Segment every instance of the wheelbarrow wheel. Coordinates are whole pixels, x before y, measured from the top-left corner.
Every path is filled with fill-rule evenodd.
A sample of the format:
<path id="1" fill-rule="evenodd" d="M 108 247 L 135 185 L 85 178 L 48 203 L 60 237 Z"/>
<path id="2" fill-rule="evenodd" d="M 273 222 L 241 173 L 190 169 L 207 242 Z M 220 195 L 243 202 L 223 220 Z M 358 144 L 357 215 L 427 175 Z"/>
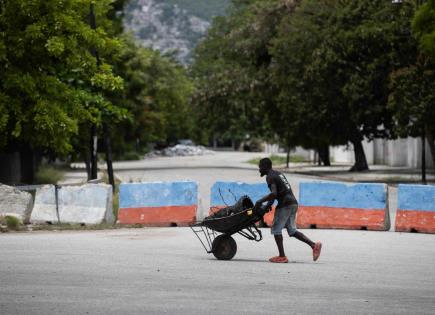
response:
<path id="1" fill-rule="evenodd" d="M 237 245 L 234 239 L 229 235 L 222 234 L 217 236 L 213 242 L 212 247 L 212 252 L 215 257 L 219 260 L 229 260 L 233 258 L 237 251 Z"/>

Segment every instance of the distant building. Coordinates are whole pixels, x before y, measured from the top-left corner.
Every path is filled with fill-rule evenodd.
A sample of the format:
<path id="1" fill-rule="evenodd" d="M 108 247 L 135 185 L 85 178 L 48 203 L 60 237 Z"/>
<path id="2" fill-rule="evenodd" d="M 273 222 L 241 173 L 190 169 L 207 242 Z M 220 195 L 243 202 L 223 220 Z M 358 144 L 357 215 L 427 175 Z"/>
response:
<path id="1" fill-rule="evenodd" d="M 415 168 L 421 167 L 421 138 L 413 138 L 412 137 L 394 140 L 376 139 L 370 142 L 364 141 L 363 145 L 368 164 L 373 165 L 380 165 L 399 166 Z M 332 161 L 337 162 L 350 163 L 354 163 L 354 154 L 352 145 L 347 146 L 332 147 L 330 152 Z M 427 168 L 434 168 L 434 167 L 428 143 L 426 143 L 426 164 Z"/>
<path id="2" fill-rule="evenodd" d="M 376 139 L 369 142 L 364 140 L 363 145 L 367 161 L 369 165 L 387 165 L 391 166 L 417 168 L 421 168 L 421 138 L 408 138 L 394 140 Z M 352 143 L 348 145 L 336 146 L 330 147 L 330 152 L 331 162 L 353 164 L 355 160 Z M 315 154 L 314 150 L 306 150 L 300 147 L 298 147 L 290 152 L 293 155 L 297 155 L 303 157 L 307 160 L 315 161 Z M 284 152 L 277 144 L 265 144 L 265 152 L 269 154 Z M 426 143 L 426 167 L 429 169 L 435 169 L 428 143 Z"/>

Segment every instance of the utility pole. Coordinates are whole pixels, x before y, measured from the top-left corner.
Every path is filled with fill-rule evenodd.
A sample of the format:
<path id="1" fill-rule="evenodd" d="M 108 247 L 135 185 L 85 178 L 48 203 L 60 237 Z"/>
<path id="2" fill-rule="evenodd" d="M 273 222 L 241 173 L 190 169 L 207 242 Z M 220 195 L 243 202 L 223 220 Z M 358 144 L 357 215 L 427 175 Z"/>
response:
<path id="1" fill-rule="evenodd" d="M 426 143 L 425 136 L 425 128 L 423 125 L 422 136 L 421 135 L 422 143 L 422 148 L 421 153 L 422 155 L 421 160 L 421 164 L 422 182 L 425 186 L 427 184 L 426 177 L 426 157 L 425 159 L 426 153 L 426 146 L 425 141 Z"/>

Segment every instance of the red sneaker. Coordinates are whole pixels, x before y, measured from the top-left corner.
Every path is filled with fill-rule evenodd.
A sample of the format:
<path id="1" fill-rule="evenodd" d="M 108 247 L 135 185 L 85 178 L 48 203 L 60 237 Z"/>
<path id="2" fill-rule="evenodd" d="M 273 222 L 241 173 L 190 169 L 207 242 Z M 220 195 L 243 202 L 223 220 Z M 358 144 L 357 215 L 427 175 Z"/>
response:
<path id="1" fill-rule="evenodd" d="M 273 263 L 288 263 L 288 260 L 286 256 L 276 256 L 269 259 L 269 261 Z"/>
<path id="2" fill-rule="evenodd" d="M 322 247 L 322 243 L 320 242 L 316 242 L 313 249 L 313 260 L 316 261 L 317 261 L 320 255 Z"/>

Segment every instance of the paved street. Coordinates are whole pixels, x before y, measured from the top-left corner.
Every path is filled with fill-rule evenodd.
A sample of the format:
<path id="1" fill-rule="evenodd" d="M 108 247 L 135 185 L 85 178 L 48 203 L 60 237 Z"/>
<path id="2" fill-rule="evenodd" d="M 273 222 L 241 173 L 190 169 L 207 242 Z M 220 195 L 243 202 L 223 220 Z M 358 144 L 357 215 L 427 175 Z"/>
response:
<path id="1" fill-rule="evenodd" d="M 324 248 L 321 258 L 315 264 L 311 259 L 311 252 L 307 246 L 293 239 L 285 238 L 285 247 L 291 263 L 276 265 L 267 262 L 267 258 L 275 254 L 274 240 L 267 229 L 263 229 L 265 239 L 258 243 L 236 236 L 238 252 L 232 261 L 219 261 L 205 252 L 189 228 L 144 228 L 89 232 L 44 232 L 0 234 L 0 315 L 49 314 L 226 314 L 433 314 L 435 307 L 435 239 L 434 235 L 360 231 L 302 230 L 311 238 L 324 241 Z"/>
<path id="2" fill-rule="evenodd" d="M 309 247 L 293 239 L 285 238 L 285 249 L 291 263 L 278 265 L 269 263 L 266 259 L 277 254 L 274 241 L 268 229 L 262 229 L 265 239 L 259 243 L 236 236 L 238 252 L 232 261 L 219 261 L 205 251 L 198 240 L 189 228 L 144 228 L 99 231 L 0 233 L 0 315 L 103 314 L 270 314 L 434 314 L 435 308 L 435 235 L 386 232 L 328 230 L 303 230 L 312 240 L 320 240 L 325 244 L 320 260 L 314 264 Z M 140 161 L 115 163 L 116 174 L 123 182 L 149 181 L 193 180 L 199 182 L 200 216 L 208 212 L 211 185 L 218 180 L 229 181 L 262 182 L 255 165 L 246 164 L 246 160 L 263 154 L 229 152 L 205 157 L 160 158 Z M 287 175 L 297 196 L 299 182 L 330 179 L 297 173 L 293 168 Z M 393 227 L 397 201 L 397 188 L 389 186 L 390 209 Z M 67 180 L 79 180 L 82 175 L 78 172 L 68 175 Z M 337 173 L 346 180 L 345 172 Z"/>

